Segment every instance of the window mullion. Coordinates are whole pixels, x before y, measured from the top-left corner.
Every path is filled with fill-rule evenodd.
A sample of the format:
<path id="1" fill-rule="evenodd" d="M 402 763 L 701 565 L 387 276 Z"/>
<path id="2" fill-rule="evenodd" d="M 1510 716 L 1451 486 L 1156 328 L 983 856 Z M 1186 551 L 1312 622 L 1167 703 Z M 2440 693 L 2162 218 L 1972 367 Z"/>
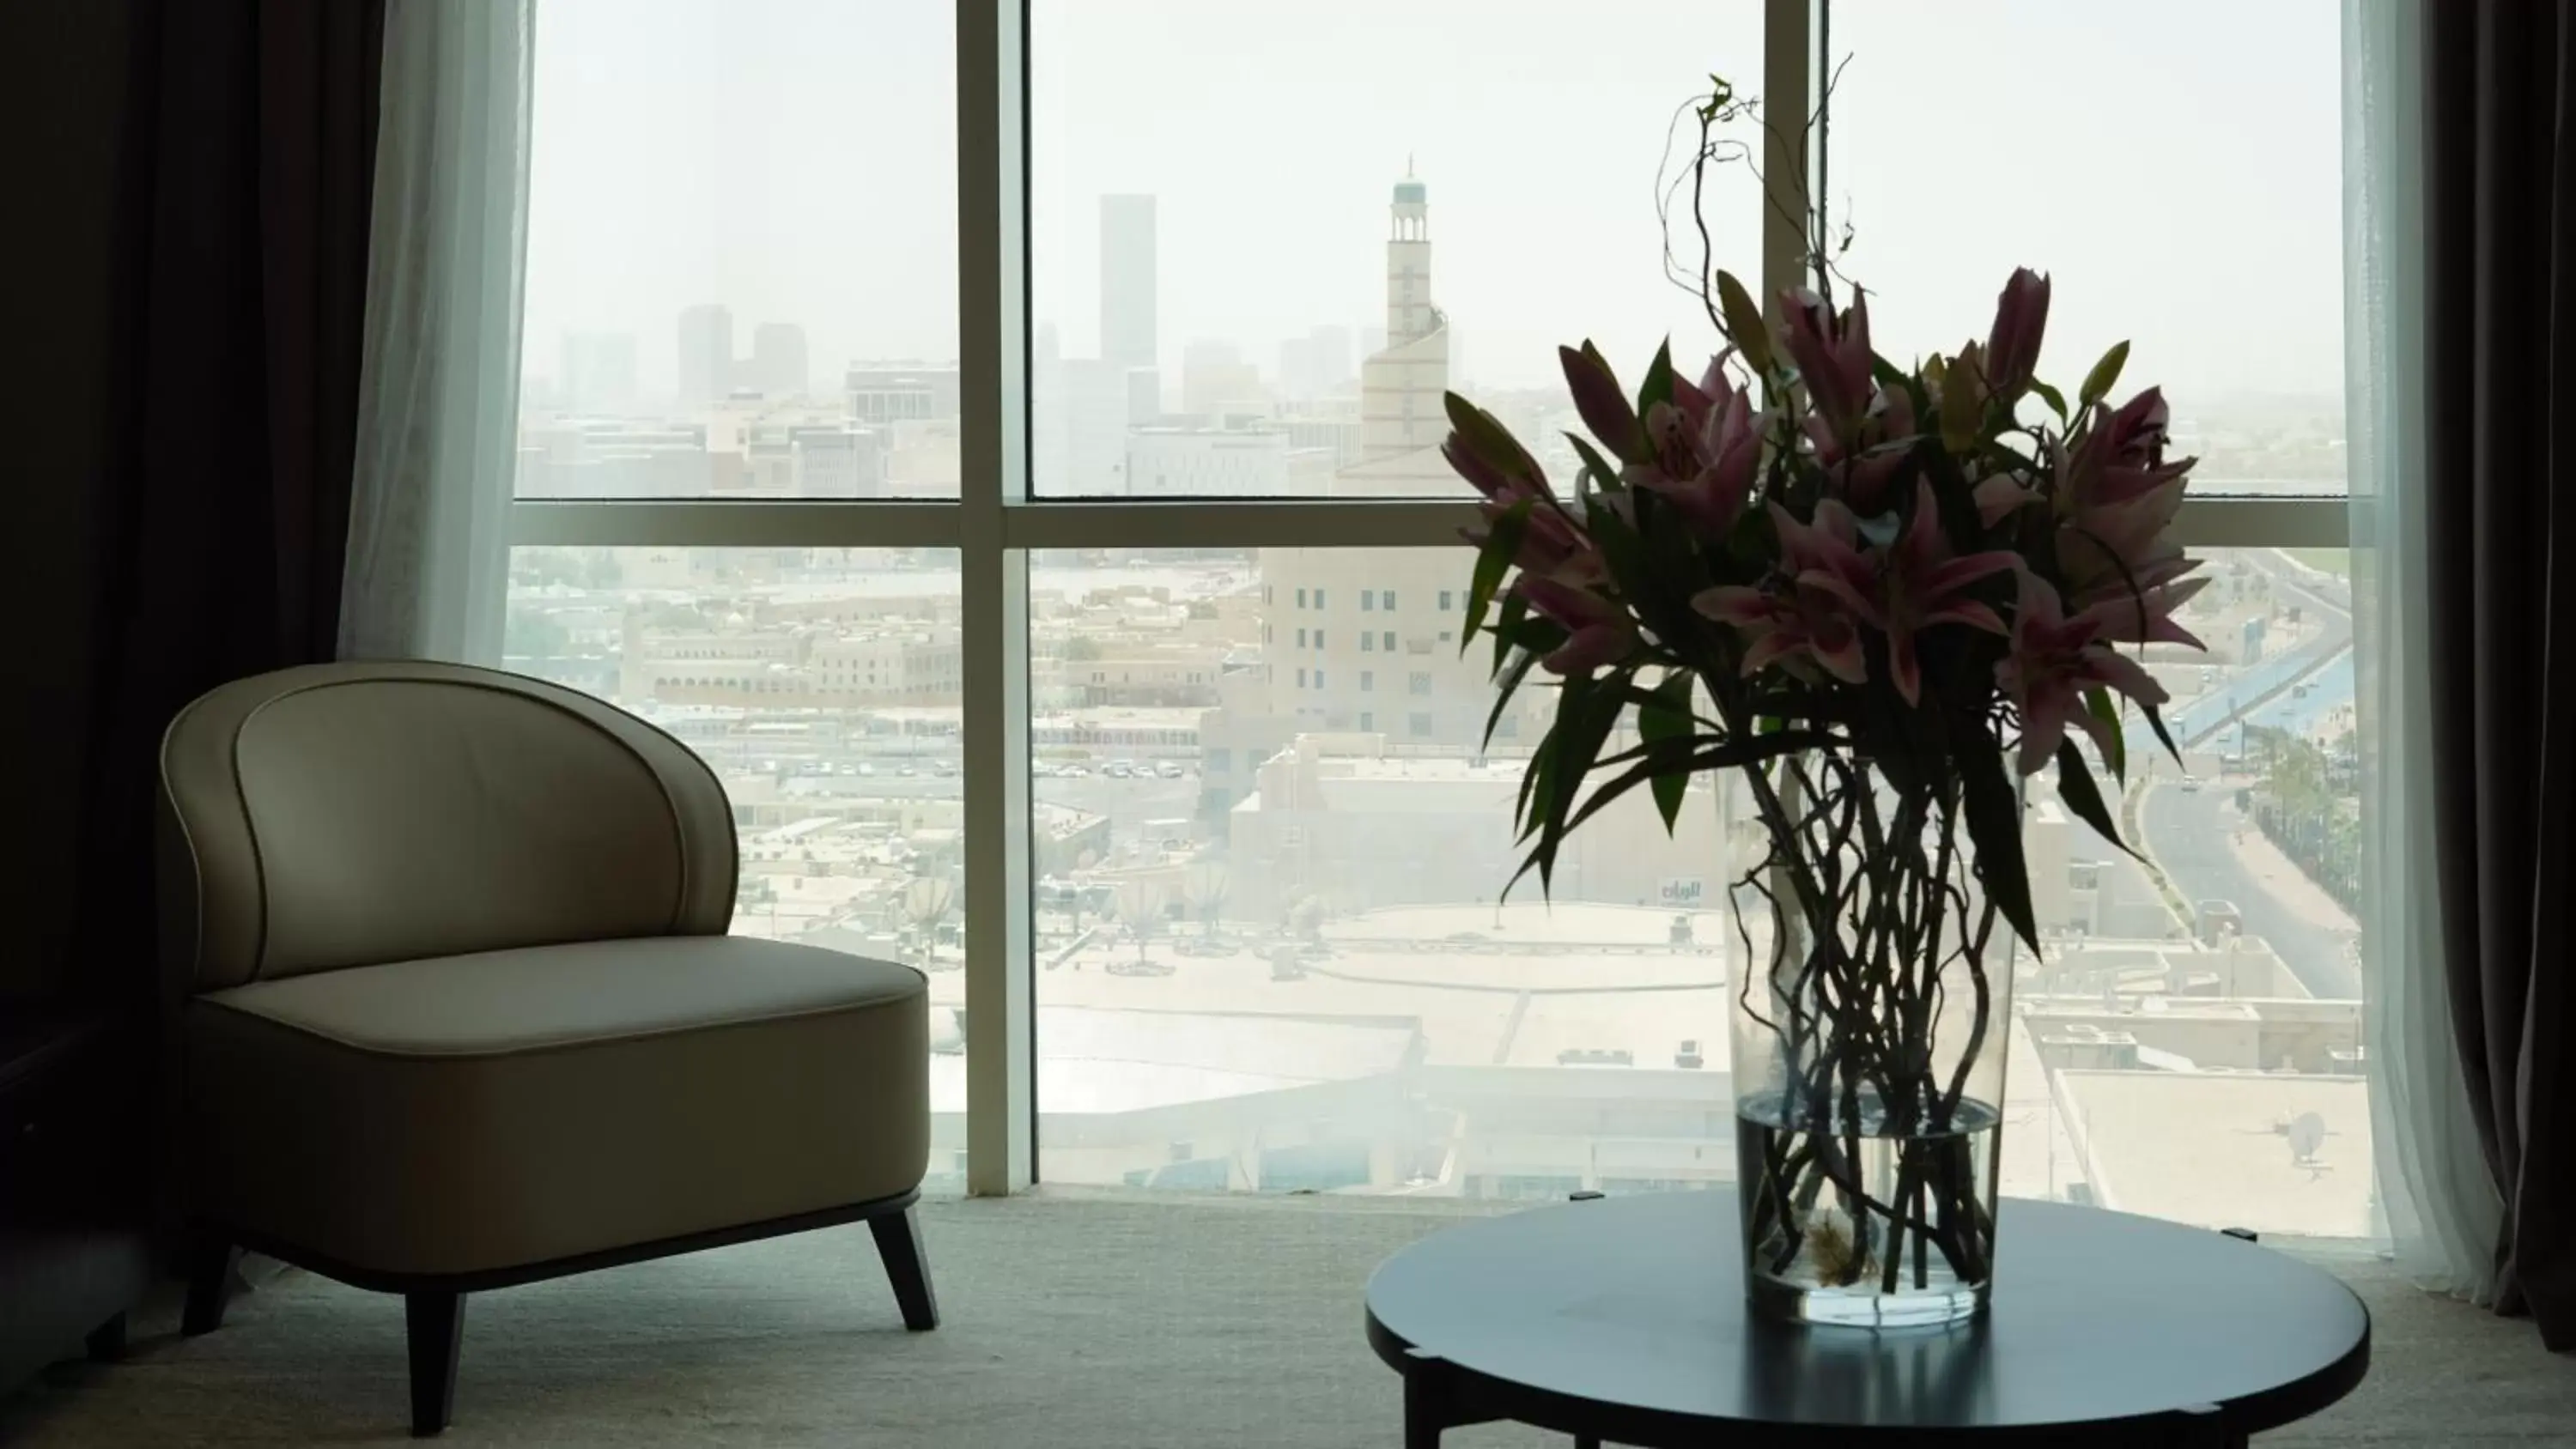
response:
<path id="1" fill-rule="evenodd" d="M 1026 1188 L 1035 1177 L 1034 1014 L 1031 981 L 1033 925 L 1028 826 L 1030 818 L 1027 555 L 1006 536 L 1006 511 L 1028 495 L 1025 10 L 1019 0 L 958 0 L 956 15 L 961 356 L 960 531 L 964 834 L 968 905 L 965 917 L 968 1191 L 997 1196 Z"/>

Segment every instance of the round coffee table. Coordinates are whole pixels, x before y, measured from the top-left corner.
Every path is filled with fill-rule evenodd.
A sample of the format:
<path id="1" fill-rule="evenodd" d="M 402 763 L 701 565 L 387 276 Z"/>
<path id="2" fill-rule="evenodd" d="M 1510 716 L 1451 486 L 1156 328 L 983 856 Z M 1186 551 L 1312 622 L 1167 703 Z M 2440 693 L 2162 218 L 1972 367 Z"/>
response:
<path id="1" fill-rule="evenodd" d="M 1978 1444 L 2035 1443 L 2231 1445 L 2329 1406 L 2360 1382 L 2368 1364 L 2369 1314 L 2348 1288 L 2327 1273 L 2235 1236 L 2105 1210 L 2009 1199 L 2000 1208 L 1996 1286 L 1987 1315 L 1949 1328 L 1881 1330 L 1809 1328 L 1750 1317 L 1744 1305 L 1735 1192 L 1721 1189 L 1585 1201 L 1464 1223 L 1401 1250 L 1378 1268 L 1365 1291 L 1371 1347 L 1405 1378 L 1406 1449 L 1432 1449 L 1447 1428 L 1505 1418 L 1574 1434 L 1578 1445 Z"/>

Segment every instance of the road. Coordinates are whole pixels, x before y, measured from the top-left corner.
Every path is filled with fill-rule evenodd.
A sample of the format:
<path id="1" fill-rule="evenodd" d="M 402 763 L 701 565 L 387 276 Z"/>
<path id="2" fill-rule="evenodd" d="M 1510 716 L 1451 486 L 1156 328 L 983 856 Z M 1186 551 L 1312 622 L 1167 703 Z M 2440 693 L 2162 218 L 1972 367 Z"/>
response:
<path id="1" fill-rule="evenodd" d="M 2246 868 L 2230 843 L 2231 832 L 2244 820 L 2233 804 L 2233 789 L 2208 787 L 2187 793 L 2173 784 L 2150 786 L 2141 807 L 2145 843 L 2190 903 L 2213 899 L 2233 902 L 2243 918 L 2246 933 L 2266 941 L 2315 998 L 2343 1000 L 2360 999 L 2359 970 L 2346 958 L 2339 933 L 2314 924 L 2277 897 Z"/>

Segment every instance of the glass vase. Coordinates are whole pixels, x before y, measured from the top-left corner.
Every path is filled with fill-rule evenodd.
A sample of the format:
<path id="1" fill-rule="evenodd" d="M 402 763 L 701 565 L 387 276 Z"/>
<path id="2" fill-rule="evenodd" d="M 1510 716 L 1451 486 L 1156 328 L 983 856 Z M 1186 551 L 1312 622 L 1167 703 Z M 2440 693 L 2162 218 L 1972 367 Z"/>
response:
<path id="1" fill-rule="evenodd" d="M 1729 783 L 1727 840 L 1734 863 L 1729 903 L 1742 968 L 1730 971 L 1738 1181 L 1748 1297 L 1754 1311 L 1802 1323 L 1877 1328 L 1955 1323 L 1982 1312 L 1991 1289 L 2001 1101 L 2014 959 L 2013 934 L 1980 889 L 1953 785 L 1896 789 L 1863 761 L 1798 755 Z"/>

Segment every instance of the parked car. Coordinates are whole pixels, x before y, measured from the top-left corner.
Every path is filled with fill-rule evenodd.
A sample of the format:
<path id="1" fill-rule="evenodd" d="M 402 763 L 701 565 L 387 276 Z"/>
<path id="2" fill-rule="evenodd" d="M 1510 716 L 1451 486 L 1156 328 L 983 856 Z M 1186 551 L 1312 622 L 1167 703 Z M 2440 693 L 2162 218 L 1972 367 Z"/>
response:
<path id="1" fill-rule="evenodd" d="M 1154 773 L 1159 777 L 1165 779 L 1178 779 L 1184 777 L 1185 769 L 1177 762 L 1167 760 L 1156 763 Z"/>
<path id="2" fill-rule="evenodd" d="M 1086 767 L 1078 763 L 1071 763 L 1060 766 L 1055 773 L 1062 778 L 1080 778 L 1087 777 L 1090 772 Z"/>
<path id="3" fill-rule="evenodd" d="M 1113 778 L 1128 778 L 1134 773 L 1132 763 L 1120 760 L 1110 762 L 1104 766 L 1102 772 L 1105 776 Z"/>

